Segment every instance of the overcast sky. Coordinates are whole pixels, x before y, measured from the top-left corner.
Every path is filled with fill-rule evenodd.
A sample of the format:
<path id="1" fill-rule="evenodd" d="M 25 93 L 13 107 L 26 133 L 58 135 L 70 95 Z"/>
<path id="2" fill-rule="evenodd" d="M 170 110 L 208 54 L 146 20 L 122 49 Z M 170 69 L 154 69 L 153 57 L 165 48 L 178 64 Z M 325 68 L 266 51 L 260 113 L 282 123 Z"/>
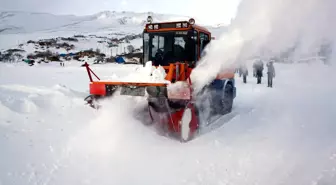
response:
<path id="1" fill-rule="evenodd" d="M 102 11 L 109 10 L 111 11 L 116 10 L 116 11 L 120 10 L 140 12 L 145 12 L 150 11 L 160 13 L 167 13 L 191 16 L 193 16 L 208 23 L 228 23 L 235 13 L 240 0 L 0 0 L 0 10 L 5 11 L 13 10 L 21 11 L 46 12 L 54 14 L 63 14 L 86 15 L 93 14 Z"/>

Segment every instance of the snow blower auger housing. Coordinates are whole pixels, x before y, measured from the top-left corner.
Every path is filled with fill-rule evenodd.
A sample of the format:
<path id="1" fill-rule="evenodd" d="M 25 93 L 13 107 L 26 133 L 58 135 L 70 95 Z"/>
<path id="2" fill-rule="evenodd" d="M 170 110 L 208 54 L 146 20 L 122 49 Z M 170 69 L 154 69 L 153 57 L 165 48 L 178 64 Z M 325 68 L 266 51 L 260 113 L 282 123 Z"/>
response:
<path id="1" fill-rule="evenodd" d="M 201 122 L 206 116 L 201 115 L 204 109 L 211 109 L 210 112 L 223 115 L 231 112 L 233 101 L 236 95 L 236 90 L 234 76 L 234 69 L 218 74 L 216 78 L 210 84 L 205 87 L 207 93 L 207 97 L 210 97 L 210 107 L 202 107 L 203 100 L 199 100 L 199 97 L 193 97 L 193 87 L 190 75 L 198 60 L 200 60 L 202 51 L 212 38 L 210 33 L 206 28 L 195 25 L 195 20 L 176 22 L 152 23 L 152 19 L 149 15 L 143 34 L 143 65 L 150 60 L 155 67 L 161 66 L 165 69 L 166 75 L 165 80 L 170 83 L 148 83 L 109 81 L 103 81 L 93 72 L 86 62 L 85 65 L 90 81 L 90 95 L 84 100 L 94 108 L 100 108 L 96 103 L 100 98 L 112 96 L 118 91 L 120 95 L 137 96 L 146 96 L 148 103 L 148 111 L 152 122 L 159 123 L 171 133 L 177 134 L 182 142 L 186 142 L 193 138 L 196 132 L 200 128 Z M 96 77 L 97 81 L 93 81 L 92 74 Z"/>

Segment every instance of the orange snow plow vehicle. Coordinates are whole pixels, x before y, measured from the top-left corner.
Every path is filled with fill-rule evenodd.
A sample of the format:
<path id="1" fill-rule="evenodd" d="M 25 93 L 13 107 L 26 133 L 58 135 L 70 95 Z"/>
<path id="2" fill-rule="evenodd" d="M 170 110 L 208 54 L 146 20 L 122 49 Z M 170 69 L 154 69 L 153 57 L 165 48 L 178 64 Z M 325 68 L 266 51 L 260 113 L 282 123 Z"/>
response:
<path id="1" fill-rule="evenodd" d="M 186 142 L 193 138 L 200 127 L 203 111 L 210 111 L 212 114 L 223 115 L 231 112 L 234 98 L 236 97 L 236 91 L 234 75 L 234 69 L 217 75 L 217 77 L 203 89 L 207 89 L 206 94 L 210 102 L 210 106 L 206 106 L 202 105 L 203 100 L 193 93 L 193 83 L 190 77 L 192 71 L 201 57 L 201 53 L 205 47 L 212 39 L 211 34 L 206 28 L 196 25 L 194 18 L 187 21 L 173 22 L 154 23 L 149 15 L 143 34 L 143 62 L 151 61 L 153 66 L 157 67 L 162 66 L 166 73 L 165 79 L 168 83 L 127 82 L 107 81 L 100 80 L 98 76 L 92 71 L 87 63 L 85 64 L 90 80 L 90 95 L 85 99 L 92 107 L 97 108 L 96 104 L 99 99 L 112 96 L 116 94 L 130 96 L 143 96 L 147 98 L 149 115 L 153 123 L 161 123 L 171 133 L 178 136 L 181 141 Z M 97 82 L 93 80 L 93 74 L 97 78 Z"/>

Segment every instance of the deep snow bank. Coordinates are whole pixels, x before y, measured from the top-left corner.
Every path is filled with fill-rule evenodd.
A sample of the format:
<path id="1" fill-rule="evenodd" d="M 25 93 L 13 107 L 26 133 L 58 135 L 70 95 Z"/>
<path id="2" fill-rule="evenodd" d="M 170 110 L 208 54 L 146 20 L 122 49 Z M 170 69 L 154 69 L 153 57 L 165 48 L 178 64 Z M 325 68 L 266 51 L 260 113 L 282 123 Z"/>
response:
<path id="1" fill-rule="evenodd" d="M 234 106 L 234 116 L 224 117 L 218 121 L 219 125 L 216 130 L 208 131 L 189 143 L 182 144 L 161 135 L 152 127 L 143 125 L 138 113 L 145 110 L 146 100 L 141 98 L 116 97 L 103 102 L 104 109 L 97 111 L 83 105 L 83 96 L 87 88 L 87 79 L 80 79 L 84 69 L 77 67 L 14 67 L 10 65 L 2 65 L 1 68 L 0 95 L 0 142 L 2 149 L 0 155 L 0 183 L 5 184 L 130 184 L 231 184 L 239 185 L 254 184 L 262 185 L 321 184 L 332 184 L 335 180 L 336 153 L 335 136 L 335 99 L 333 95 L 336 91 L 327 79 L 335 79 L 335 73 L 328 67 L 316 64 L 284 65 L 276 65 L 277 74 L 273 89 L 266 88 L 266 84 L 256 85 L 256 80 L 249 76 L 247 84 L 242 84 L 241 79 L 237 78 L 238 93 Z M 121 75 L 135 70 L 126 66 L 108 69 L 97 66 L 95 70 L 99 73 L 117 73 Z M 54 77 L 66 85 L 55 85 Z M 84 86 L 73 85 L 84 82 Z M 322 73 L 311 73 L 317 70 Z"/>
<path id="2" fill-rule="evenodd" d="M 0 174 L 0 184 L 39 184 L 48 183 L 49 176 L 57 169 L 57 162 L 60 158 L 59 154 L 63 149 L 64 143 L 71 134 L 68 131 L 77 129 L 81 122 L 85 122 L 86 118 L 82 116 L 83 114 L 93 116 L 94 114 L 91 109 L 83 106 L 82 93 L 74 91 L 61 85 L 56 85 L 50 88 L 37 86 L 23 85 L 19 80 L 17 84 L 8 85 L 0 84 L 0 143 L 1 147 L 0 162 L 1 167 Z"/>

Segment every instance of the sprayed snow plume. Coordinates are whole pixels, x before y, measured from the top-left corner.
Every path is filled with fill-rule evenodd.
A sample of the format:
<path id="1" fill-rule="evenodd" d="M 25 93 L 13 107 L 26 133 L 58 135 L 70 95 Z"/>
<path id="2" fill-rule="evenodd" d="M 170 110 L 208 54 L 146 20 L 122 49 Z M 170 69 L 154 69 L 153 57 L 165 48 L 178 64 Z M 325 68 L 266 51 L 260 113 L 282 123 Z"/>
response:
<path id="1" fill-rule="evenodd" d="M 333 23 L 333 19 L 336 15 L 334 9 L 336 2 L 331 0 L 310 0 L 306 1 L 300 0 L 296 1 L 288 0 L 243 0 L 238 7 L 237 15 L 228 29 L 228 32 L 224 33 L 217 41 L 211 43 L 208 47 L 207 55 L 202 60 L 194 72 L 193 77 L 198 85 L 202 86 L 211 80 L 216 73 L 221 69 L 234 67 L 246 62 L 250 59 L 257 58 L 263 60 L 268 60 L 271 58 L 278 58 L 280 61 L 285 59 L 294 62 L 304 58 L 323 54 L 326 59 L 325 63 L 331 63 L 336 56 L 336 52 L 332 52 L 330 48 L 334 48 L 336 41 L 336 27 Z M 203 79 L 196 78 L 201 75 Z M 321 50 L 323 47 L 328 49 Z"/>

